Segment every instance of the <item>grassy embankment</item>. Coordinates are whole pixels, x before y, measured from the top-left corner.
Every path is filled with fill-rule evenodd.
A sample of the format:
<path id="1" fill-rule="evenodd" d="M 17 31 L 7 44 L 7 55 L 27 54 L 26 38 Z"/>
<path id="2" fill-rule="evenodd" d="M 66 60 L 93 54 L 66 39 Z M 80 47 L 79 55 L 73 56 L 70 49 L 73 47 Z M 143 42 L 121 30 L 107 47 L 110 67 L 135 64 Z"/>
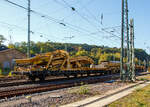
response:
<path id="1" fill-rule="evenodd" d="M 141 89 L 137 89 L 131 94 L 123 98 L 116 101 L 109 105 L 109 107 L 150 107 L 150 85 L 147 86 Z M 149 80 L 150 82 L 150 75 L 146 76 L 143 76 L 137 79 L 142 80 Z"/>

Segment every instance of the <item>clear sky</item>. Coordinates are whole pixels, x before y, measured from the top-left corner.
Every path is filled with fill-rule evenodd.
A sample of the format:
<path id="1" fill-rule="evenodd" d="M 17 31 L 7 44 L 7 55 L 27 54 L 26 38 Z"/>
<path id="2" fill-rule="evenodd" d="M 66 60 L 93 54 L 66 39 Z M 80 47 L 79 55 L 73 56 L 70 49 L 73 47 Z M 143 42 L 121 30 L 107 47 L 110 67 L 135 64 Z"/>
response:
<path id="1" fill-rule="evenodd" d="M 120 39 L 106 32 L 110 32 L 120 37 L 121 14 L 121 0 L 31 0 L 31 9 L 40 13 L 40 14 L 31 13 L 31 31 L 34 33 L 31 33 L 31 40 L 36 42 L 39 41 L 43 42 L 49 40 L 53 42 L 82 43 L 92 44 L 97 45 L 103 45 L 113 47 L 120 47 Z M 10 43 L 10 39 L 14 44 L 14 42 L 27 41 L 27 11 L 23 9 L 10 4 L 4 0 L 0 0 L 0 34 L 4 35 L 7 40 L 6 44 Z M 150 11 L 149 13 L 150 8 L 149 3 L 150 5 L 150 0 L 129 0 L 129 19 L 134 17 L 135 31 L 135 47 L 140 48 L 147 49 L 148 54 L 150 51 L 147 47 L 149 47 L 150 43 L 149 36 L 150 32 L 149 28 L 150 24 Z M 27 8 L 27 0 L 9 0 L 21 5 Z M 73 11 L 71 7 L 74 7 L 75 11 Z M 103 19 L 101 18 L 103 15 Z"/>

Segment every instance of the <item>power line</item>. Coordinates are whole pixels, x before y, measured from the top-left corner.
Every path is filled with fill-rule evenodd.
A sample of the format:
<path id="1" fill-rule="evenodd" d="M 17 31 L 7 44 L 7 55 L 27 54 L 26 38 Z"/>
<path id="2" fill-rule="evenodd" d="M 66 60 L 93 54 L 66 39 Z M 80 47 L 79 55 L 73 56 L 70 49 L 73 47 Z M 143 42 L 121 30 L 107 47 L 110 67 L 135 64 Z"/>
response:
<path id="1" fill-rule="evenodd" d="M 98 21 L 97 18 L 86 8 L 87 7 L 82 5 L 82 9 L 83 7 L 86 12 L 87 10 L 87 13 L 89 13 L 95 21 L 99 23 L 99 19 Z"/>
<path id="2" fill-rule="evenodd" d="M 9 24 L 5 22 L 0 21 L 0 23 L 5 24 L 5 25 L 14 27 L 19 29 L 23 31 L 24 31 L 28 30 L 24 28 L 13 24 Z M 35 33 L 39 35 L 40 37 L 40 35 L 44 36 L 44 35 L 48 36 L 49 35 L 44 33 L 31 30 L 32 31 L 30 31 L 33 36 Z M 92 34 L 85 34 L 82 36 L 86 36 L 91 37 L 90 35 Z M 61 38 L 58 38 L 55 36 L 50 35 L 53 37 L 57 39 L 58 40 Z M 79 31 L 80 33 L 84 33 L 82 32 L 80 32 L 81 31 L 76 30 L 79 34 Z M 96 40 L 98 39 L 95 39 L 94 35 L 92 39 Z M 43 38 L 47 38 L 47 39 L 49 38 L 45 37 Z M 95 41 L 92 42 L 95 43 Z M 92 41 L 91 39 L 90 41 Z M 73 28 L 72 27 L 72 29 L 73 29 Z M 75 30 L 75 29 L 74 28 L 74 30 Z"/>
<path id="3" fill-rule="evenodd" d="M 5 25 L 14 27 L 20 29 L 24 31 L 28 30 L 24 28 L 16 25 L 10 24 L 9 24 L 5 22 L 0 21 L 0 23 Z"/>
<path id="4" fill-rule="evenodd" d="M 63 26 L 65 26 L 78 32 L 82 32 L 83 34 L 83 31 L 86 32 L 86 36 L 92 37 L 92 33 L 87 30 L 75 25 L 69 24 L 71 23 L 63 22 L 62 21 L 51 17 L 47 15 L 41 13 L 34 10 L 30 10 L 31 12 L 40 16 L 40 17 L 49 19 L 49 20 L 59 24 Z M 18 4 L 12 2 L 8 0 L 4 0 L 4 1 L 8 1 L 7 2 L 19 7 L 26 10 L 28 9 Z M 101 33 L 99 32 L 104 33 L 100 31 L 99 31 L 97 34 Z M 94 35 L 92 39 L 96 38 L 94 37 Z M 97 40 L 97 39 L 98 38 L 94 39 Z"/>
<path id="5" fill-rule="evenodd" d="M 99 33 L 102 32 L 98 29 L 97 28 L 97 27 L 86 18 L 79 13 L 75 8 L 74 11 L 76 11 L 78 15 L 88 22 L 90 24 L 95 27 L 98 31 Z M 121 38 L 116 35 L 110 32 L 104 30 L 104 29 L 101 30 L 105 31 L 107 33 L 108 33 L 118 38 Z M 64 0 L 62 0 L 65 4 L 71 8 L 73 7 L 71 6 Z M 92 16 L 95 18 L 93 15 Z M 117 25 L 116 27 L 118 27 Z M 87 11 L 88 11 L 88 10 L 87 9 Z M 119 25 L 119 27 L 120 27 L 120 26 Z"/>
<path id="6" fill-rule="evenodd" d="M 102 32 L 96 27 L 98 26 L 96 26 L 92 23 L 85 17 L 80 14 L 74 7 L 69 4 L 64 0 L 62 0 L 65 4 L 67 7 L 71 8 L 71 10 L 76 12 L 77 14 L 78 15 L 87 22 L 91 25 L 97 30 L 100 32 Z M 63 4 L 59 3 L 60 4 L 62 5 Z M 65 5 L 63 5 L 63 6 L 64 6 Z"/>
<path id="7" fill-rule="evenodd" d="M 106 31 L 103 27 L 102 29 L 103 31 L 110 34 L 114 37 L 116 37 L 120 39 L 122 38 L 108 31 Z"/>
<path id="8" fill-rule="evenodd" d="M 26 10 L 28 9 L 18 4 L 8 0 L 3 0 L 9 3 L 19 7 Z"/>
<path id="9" fill-rule="evenodd" d="M 68 25 L 82 30 L 82 31 L 89 32 L 89 31 L 85 29 L 78 26 L 74 25 L 71 24 L 66 22 L 62 22 L 62 21 L 51 17 L 42 13 L 32 10 L 30 10 L 31 12 L 38 15 L 43 18 L 46 18 L 52 21 L 61 25 L 66 26 Z M 16 3 L 14 3 L 8 0 L 3 0 L 6 1 L 16 6 L 20 7 L 26 10 L 28 10 L 28 9 L 22 6 L 17 4 L 17 6 Z"/>
<path id="10" fill-rule="evenodd" d="M 98 26 L 96 26 L 92 23 L 85 17 L 80 14 L 74 7 L 70 5 L 64 0 L 62 0 L 66 5 L 72 9 L 72 11 L 75 11 L 80 17 L 86 21 L 91 25 L 97 29 L 98 31 L 100 30 L 96 27 Z"/>
<path id="11" fill-rule="evenodd" d="M 27 31 L 27 29 L 13 24 L 9 24 L 5 22 L 0 21 L 0 23 L 5 25 L 14 27 L 19 29 L 23 31 Z M 31 30 L 30 31 L 30 32 L 33 36 L 35 33 L 38 34 L 40 35 L 38 36 L 43 35 L 49 35 L 44 33 Z M 50 35 L 53 37 L 57 39 L 60 39 L 56 37 L 56 36 Z M 11 29 L 13 29 L 12 27 Z"/>
<path id="12" fill-rule="evenodd" d="M 9 24 L 5 22 L 0 21 L 0 23 L 8 26 L 13 26 L 11 27 L 17 28 L 23 31 L 27 31 L 27 29 L 19 26 L 18 25 L 10 24 Z M 44 33 L 31 30 L 32 31 L 30 31 L 32 35 L 37 34 L 40 36 L 41 36 L 42 34 L 43 38 L 49 39 L 48 40 L 50 39 L 44 36 L 44 35 L 48 36 L 50 34 L 46 34 Z M 61 39 L 55 36 L 50 35 L 52 36 L 50 37 L 53 37 L 57 39 L 57 40 Z M 90 37 L 92 36 L 88 36 L 92 34 L 85 34 L 82 36 L 86 36 Z M 92 43 L 94 43 L 96 42 L 90 39 L 87 40 L 94 42 Z M 84 32 L 81 32 L 77 30 L 78 34 L 79 32 L 82 33 Z M 94 38 L 96 37 L 91 38 L 95 40 L 98 40 Z M 54 42 L 55 42 L 55 41 L 54 40 Z"/>
<path id="13" fill-rule="evenodd" d="M 67 24 L 71 26 L 75 27 L 79 29 L 81 29 L 87 32 L 89 31 L 87 30 L 86 30 L 77 26 L 67 23 L 68 22 L 62 23 L 61 20 L 56 19 L 49 16 L 33 10 L 30 10 L 31 12 L 38 15 L 43 18 L 46 18 L 61 25 L 66 26 Z M 28 9 L 20 5 L 15 3 L 8 0 L 3 0 L 5 1 L 19 7 L 23 9 L 28 10 Z"/>
<path id="14" fill-rule="evenodd" d="M 118 26 L 108 27 L 102 28 L 106 30 L 107 29 L 112 29 L 117 28 L 121 28 L 121 26 L 119 24 Z"/>

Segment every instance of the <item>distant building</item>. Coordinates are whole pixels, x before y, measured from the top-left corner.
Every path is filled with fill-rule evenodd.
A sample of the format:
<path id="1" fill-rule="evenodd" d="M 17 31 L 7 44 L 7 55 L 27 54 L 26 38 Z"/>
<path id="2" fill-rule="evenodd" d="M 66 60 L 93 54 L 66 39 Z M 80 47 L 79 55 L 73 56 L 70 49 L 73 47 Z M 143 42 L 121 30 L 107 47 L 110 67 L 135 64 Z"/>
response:
<path id="1" fill-rule="evenodd" d="M 4 48 L 2 49 L 0 49 L 0 67 L 3 71 L 5 68 L 10 68 L 10 70 L 13 66 L 13 59 L 19 59 L 26 58 L 26 54 L 23 53 L 15 49 L 8 49 L 6 46 L 4 50 Z"/>

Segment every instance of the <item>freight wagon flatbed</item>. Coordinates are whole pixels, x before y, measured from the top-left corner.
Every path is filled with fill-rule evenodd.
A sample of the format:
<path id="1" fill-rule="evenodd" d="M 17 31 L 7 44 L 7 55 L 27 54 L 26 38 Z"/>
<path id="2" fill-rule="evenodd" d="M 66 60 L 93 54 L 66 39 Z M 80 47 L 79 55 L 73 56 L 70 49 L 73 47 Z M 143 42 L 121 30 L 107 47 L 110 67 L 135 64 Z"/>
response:
<path id="1" fill-rule="evenodd" d="M 105 68 L 97 69 L 99 68 L 81 68 L 79 69 L 72 69 L 56 70 L 51 70 L 35 71 L 19 71 L 21 72 L 14 71 L 13 74 L 20 75 L 25 75 L 29 77 L 29 79 L 34 80 L 36 79 L 34 78 L 39 78 L 40 80 L 44 80 L 46 76 L 65 76 L 69 78 L 70 76 L 74 76 L 74 77 L 93 74 L 103 75 L 107 75 L 117 73 L 119 73 L 119 68 L 118 70 Z"/>

